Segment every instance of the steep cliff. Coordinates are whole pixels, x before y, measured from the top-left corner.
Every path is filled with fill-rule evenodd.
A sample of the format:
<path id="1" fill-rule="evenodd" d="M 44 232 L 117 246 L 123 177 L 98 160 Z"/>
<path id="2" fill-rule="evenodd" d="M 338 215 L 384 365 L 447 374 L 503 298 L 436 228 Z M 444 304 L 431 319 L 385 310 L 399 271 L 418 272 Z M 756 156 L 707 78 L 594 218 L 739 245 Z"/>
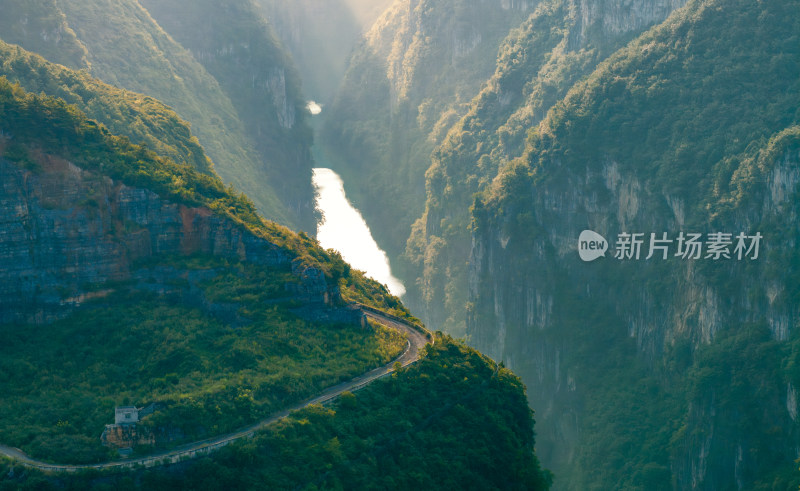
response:
<path id="1" fill-rule="evenodd" d="M 472 205 L 467 330 L 471 343 L 521 373 L 538 414 L 539 451 L 567 488 L 725 489 L 788 488 L 798 486 L 795 461 L 800 442 L 795 391 L 797 386 L 798 310 L 797 200 L 800 145 L 797 108 L 800 101 L 797 2 L 761 3 L 716 0 L 692 2 L 600 64 L 588 79 L 573 86 L 529 134 L 523 156 L 500 165 L 498 175 Z M 607 239 L 607 256 L 588 263 L 580 259 L 578 237 L 587 228 Z M 626 246 L 633 233 L 642 233 L 641 256 Z M 696 232 L 702 252 L 687 254 L 687 237 Z"/>
<path id="2" fill-rule="evenodd" d="M 138 277 L 136 261 L 162 255 L 177 254 L 186 255 L 199 253 L 275 266 L 289 267 L 292 256 L 278 247 L 243 230 L 233 222 L 215 216 L 208 208 L 183 205 L 164 200 L 150 190 L 128 186 L 105 176 L 85 171 L 66 160 L 45 155 L 37 159 L 35 173 L 3 159 L 0 164 L 3 187 L 2 254 L 8 261 L 1 274 L 0 323 L 42 323 L 65 317 L 88 299 L 109 295 L 106 283 L 131 281 Z M 324 276 L 311 283 L 313 297 L 321 300 L 328 291 Z"/>
<path id="3" fill-rule="evenodd" d="M 475 193 L 485 189 L 505 162 L 522 154 L 527 133 L 576 82 L 593 71 L 598 64 L 643 30 L 663 20 L 684 2 L 650 0 L 626 2 L 612 0 L 601 2 L 549 1 L 540 3 L 520 28 L 509 35 L 499 50 L 495 72 L 472 102 L 466 115 L 452 126 L 441 144 L 433 151 L 426 182 L 427 201 L 421 218 L 413 225 L 407 245 L 406 256 L 414 266 L 408 272 L 418 287 L 410 291 L 409 302 L 429 321 L 442 326 L 450 332 L 463 334 L 466 320 L 464 307 L 468 300 L 467 269 L 470 247 L 469 225 L 471 220 L 469 210 Z"/>

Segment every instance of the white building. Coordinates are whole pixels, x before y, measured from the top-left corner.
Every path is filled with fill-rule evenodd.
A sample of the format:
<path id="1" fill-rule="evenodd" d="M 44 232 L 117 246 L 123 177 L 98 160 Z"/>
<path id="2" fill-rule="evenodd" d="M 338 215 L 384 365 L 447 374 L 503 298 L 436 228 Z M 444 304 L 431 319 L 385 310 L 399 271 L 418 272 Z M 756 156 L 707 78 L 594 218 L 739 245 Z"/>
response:
<path id="1" fill-rule="evenodd" d="M 134 406 L 119 406 L 115 408 L 115 424 L 134 424 L 138 422 L 139 418 L 138 409 Z"/>

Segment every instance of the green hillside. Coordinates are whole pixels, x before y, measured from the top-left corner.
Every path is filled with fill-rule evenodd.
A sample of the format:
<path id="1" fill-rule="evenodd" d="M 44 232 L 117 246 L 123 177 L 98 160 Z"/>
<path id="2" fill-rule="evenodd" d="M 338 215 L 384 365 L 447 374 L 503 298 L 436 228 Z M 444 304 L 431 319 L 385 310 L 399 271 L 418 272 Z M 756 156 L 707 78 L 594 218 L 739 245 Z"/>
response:
<path id="1" fill-rule="evenodd" d="M 199 308 L 192 308 L 141 293 L 109 296 L 62 321 L 45 326 L 5 325 L 0 330 L 10 342 L 3 348 L 0 382 L 4 395 L 0 442 L 22 449 L 32 457 L 58 463 L 89 463 L 117 458 L 116 450 L 103 446 L 99 437 L 105 425 L 114 422 L 114 406 L 156 402 L 164 407 L 142 423 L 155 438 L 155 444 L 135 447 L 144 455 L 161 448 L 238 430 L 338 383 L 361 374 L 398 356 L 406 344 L 399 334 L 377 325 L 366 330 L 357 325 L 317 325 L 290 314 L 284 302 L 265 309 L 259 302 L 280 300 L 287 275 L 240 264 L 225 264 L 198 257 L 189 270 L 210 277 L 199 286 L 204 295 L 218 303 L 234 303 L 246 312 L 246 324 L 237 328 Z M 174 266 L 174 261 L 164 261 L 164 266 Z"/>
<path id="2" fill-rule="evenodd" d="M 145 146 L 161 156 L 177 162 L 189 164 L 202 173 L 213 173 L 212 164 L 197 140 L 191 133 L 190 126 L 171 109 L 153 98 L 116 88 L 101 82 L 82 71 L 76 71 L 50 62 L 39 56 L 0 41 L 0 74 L 12 82 L 18 83 L 28 92 L 43 93 L 59 98 L 78 107 L 91 118 L 105 125 L 112 133 L 130 138 L 133 143 Z"/>
<path id="3" fill-rule="evenodd" d="M 553 408 L 539 415 L 539 449 L 544 460 L 571 489 L 794 489 L 799 483 L 794 449 L 800 429 L 796 420 L 797 297 L 797 169 L 800 152 L 800 52 L 797 2 L 750 3 L 731 0 L 694 1 L 602 62 L 587 79 L 575 85 L 529 133 L 523 157 L 504 163 L 486 191 L 474 199 L 469 279 L 477 287 L 470 293 L 467 332 L 473 345 L 496 358 L 504 360 L 527 381 L 532 406 Z M 695 261 L 676 258 L 626 261 L 614 258 L 615 238 L 621 232 L 667 233 L 674 239 L 681 232 L 763 234 L 758 260 L 715 261 L 705 253 Z M 591 264 L 581 263 L 576 252 L 577 237 L 583 229 L 596 230 L 611 241 L 607 258 Z"/>
<path id="4" fill-rule="evenodd" d="M 463 345 L 445 337 L 439 337 L 421 362 L 355 393 L 347 393 L 332 407 L 312 406 L 265 430 L 258 432 L 253 440 L 228 446 L 212 458 L 205 458 L 170 468 L 142 471 L 129 475 L 107 475 L 89 474 L 71 479 L 72 485 L 87 489 L 238 489 L 265 488 L 408 489 L 422 487 L 426 489 L 548 489 L 551 475 L 540 468 L 533 452 L 534 442 L 530 410 L 526 406 L 523 386 L 513 374 Z M 63 488 L 57 480 L 16 468 L 8 462 L 0 461 L 0 485 L 14 486 L 20 489 Z"/>
<path id="5" fill-rule="evenodd" d="M 290 210 L 297 228 L 314 232 L 311 174 L 312 162 L 310 151 L 312 135 L 306 120 L 308 115 L 294 63 L 284 50 L 274 33 L 271 25 L 266 22 L 257 7 L 249 0 L 230 2 L 175 0 L 164 1 L 142 0 L 142 4 L 165 31 L 190 52 L 193 56 L 218 83 L 220 88 L 230 100 L 250 145 L 258 152 L 259 166 L 254 172 L 240 171 L 227 173 L 240 189 L 250 195 L 263 183 L 269 183 L 282 204 Z M 246 181 L 258 178 L 257 185 Z"/>
<path id="6" fill-rule="evenodd" d="M 65 272 L 72 276 L 115 257 L 100 256 L 82 264 L 81 252 L 88 240 L 108 242 L 128 250 L 117 259 L 117 269 L 129 268 L 130 274 L 119 280 L 96 280 L 88 284 L 40 284 L 36 290 L 61 294 L 62 318 L 0 325 L 6 343 L 2 349 L 0 441 L 42 459 L 59 462 L 95 462 L 108 460 L 114 452 L 100 444 L 99 434 L 112 419 L 114 405 L 156 403 L 156 412 L 139 423 L 135 454 L 232 431 L 395 357 L 405 346 L 404 338 L 378 325 L 316 320 L 297 315 L 305 308 L 325 314 L 343 312 L 343 304 L 352 298 L 400 315 L 411 316 L 385 288 L 351 270 L 335 252 L 321 250 L 314 240 L 262 219 L 251 202 L 225 187 L 219 179 L 158 155 L 110 132 L 61 99 L 30 93 L 0 77 L 0 172 L 4 174 L 3 201 L 28 203 L 31 209 L 19 215 L 19 207 L 3 207 L 2 236 L 28 231 L 37 237 L 22 244 L 21 261 L 53 249 L 63 250 Z M 0 464 L 0 487 L 40 489 L 196 487 L 201 479 L 206 487 L 269 485 L 283 487 L 310 481 L 345 487 L 425 485 L 442 489 L 476 483 L 504 488 L 548 489 L 550 476 L 540 469 L 533 450 L 533 422 L 520 381 L 513 374 L 461 344 L 440 336 L 421 362 L 353 395 L 347 393 L 334 410 L 310 407 L 259 433 L 254 440 L 236 444 L 208 457 L 163 468 L 119 474 L 43 475 L 4 460 Z M 187 224 L 203 224 L 230 235 L 242 234 L 264 242 L 268 256 L 261 263 L 240 252 L 182 253 L 202 231 L 186 230 Z M 182 217 L 186 241 L 173 253 L 154 253 L 135 258 L 135 240 L 148 233 L 141 223 L 158 231 L 157 244 L 167 233 L 156 218 L 174 209 Z M 116 208 L 130 206 L 136 196 L 146 199 L 146 218 L 119 220 Z M 24 273 L 48 280 L 60 265 L 34 262 Z M 325 302 L 308 300 L 306 289 L 325 286 Z M 442 465 L 452 466 L 453 475 L 441 476 Z M 15 291 L 14 282 L 3 282 L 4 292 Z M 14 268 L 6 256 L 1 271 Z M 51 220 L 60 220 L 57 229 L 48 228 Z M 29 302 L 47 301 L 36 294 Z M 6 241 L 7 252 L 18 244 Z M 91 194 L 73 192 L 91 188 Z"/>
<path id="7" fill-rule="evenodd" d="M 312 194 L 309 184 L 295 199 L 303 204 L 283 203 L 276 190 L 281 189 L 285 176 L 271 174 L 268 163 L 282 163 L 281 156 L 273 156 L 275 148 L 266 148 L 251 137 L 253 122 L 240 115 L 235 104 L 231 99 L 224 80 L 218 81 L 189 50 L 170 37 L 137 0 L 92 0 L 88 2 L 12 2 L 6 10 L 9 34 L 22 30 L 29 23 L 52 24 L 57 18 L 85 51 L 85 62 L 80 63 L 56 48 L 69 47 L 62 42 L 53 47 L 52 38 L 47 36 L 12 36 L 13 40 L 0 36 L 6 42 L 17 42 L 26 50 L 47 56 L 74 69 L 87 69 L 92 76 L 114 86 L 150 96 L 172 107 L 181 117 L 192 125 L 192 130 L 224 180 L 250 195 L 263 215 L 287 225 L 297 225 L 309 231 L 313 226 Z M 302 156 L 308 154 L 308 143 L 303 135 L 285 146 Z M 264 113 L 260 124 L 264 132 L 276 118 L 275 113 Z M 299 165 L 304 176 L 311 162 L 304 156 Z M 299 92 L 290 77 L 286 81 L 288 92 Z M 305 130 L 300 122 L 297 128 L 301 136 Z M 238 76 L 242 79 L 247 78 L 243 71 Z"/>

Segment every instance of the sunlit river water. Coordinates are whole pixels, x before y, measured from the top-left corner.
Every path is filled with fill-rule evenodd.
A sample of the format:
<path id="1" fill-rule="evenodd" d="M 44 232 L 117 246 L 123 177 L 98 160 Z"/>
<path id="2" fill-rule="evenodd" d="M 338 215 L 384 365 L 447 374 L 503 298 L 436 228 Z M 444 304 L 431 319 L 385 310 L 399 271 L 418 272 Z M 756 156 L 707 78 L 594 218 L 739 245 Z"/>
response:
<path id="1" fill-rule="evenodd" d="M 339 251 L 345 260 L 355 268 L 364 271 L 369 276 L 387 286 L 392 295 L 402 296 L 405 292 L 405 287 L 397 278 L 392 275 L 386 253 L 379 248 L 362 216 L 346 198 L 342 180 L 338 174 L 328 168 L 315 168 L 313 172 L 313 183 L 317 190 L 316 204 L 323 216 L 317 227 L 317 237 L 323 248 L 332 248 Z"/>

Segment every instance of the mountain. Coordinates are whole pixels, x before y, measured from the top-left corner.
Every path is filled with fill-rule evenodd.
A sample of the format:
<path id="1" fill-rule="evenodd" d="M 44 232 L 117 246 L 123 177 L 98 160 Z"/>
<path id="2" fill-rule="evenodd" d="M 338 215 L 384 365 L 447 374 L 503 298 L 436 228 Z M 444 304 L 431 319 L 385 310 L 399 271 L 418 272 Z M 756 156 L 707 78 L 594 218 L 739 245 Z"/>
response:
<path id="1" fill-rule="evenodd" d="M 220 54 L 210 68 L 238 67 L 248 71 L 229 74 L 218 81 L 190 50 L 175 41 L 179 33 L 167 33 L 141 4 L 135 0 L 78 2 L 45 0 L 34 2 L 8 0 L 4 6 L 10 26 L 1 39 L 40 54 L 63 52 L 51 59 L 74 69 L 86 69 L 92 76 L 112 85 L 148 95 L 169 105 L 183 118 L 192 124 L 193 131 L 225 181 L 248 193 L 265 216 L 311 231 L 314 225 L 313 192 L 306 175 L 310 176 L 310 136 L 300 115 L 281 134 L 290 133 L 294 137 L 280 140 L 278 146 L 271 146 L 268 139 L 257 140 L 255 136 L 281 126 L 279 115 L 285 113 L 301 114 L 304 110 L 295 80 L 289 76 L 269 86 L 270 71 L 291 73 L 292 67 L 279 64 L 286 62 L 266 27 L 250 14 L 248 2 L 240 2 L 240 8 L 231 10 L 229 18 L 250 25 L 255 50 L 266 57 L 254 66 L 237 66 L 239 53 Z M 267 84 L 266 90 L 260 90 L 255 107 L 273 107 L 275 101 L 285 101 L 285 108 L 264 112 L 257 117 L 239 109 L 250 99 L 232 82 L 238 74 L 239 80 L 250 80 L 252 69 L 264 74 L 260 84 Z M 292 155 L 291 166 L 296 175 L 276 175 L 274 170 L 284 168 L 286 155 Z M 193 3 L 191 11 L 199 20 L 204 12 L 213 18 L 213 12 Z M 217 30 L 212 41 L 222 45 L 230 33 Z M 49 28 L 31 36 L 27 25 L 45 25 Z M 295 191 L 289 198 L 280 194 L 284 190 Z M 51 32 L 65 32 L 56 39 Z M 72 54 L 79 47 L 83 57 Z M 177 4 L 167 2 L 164 8 Z"/>
<path id="2" fill-rule="evenodd" d="M 0 389 L 3 393 L 0 441 L 41 460 L 62 463 L 92 463 L 117 458 L 117 448 L 131 447 L 137 456 L 237 430 L 396 358 L 406 348 L 406 339 L 394 330 L 368 321 L 353 301 L 414 321 L 412 315 L 384 287 L 354 271 L 335 252 L 323 250 L 315 240 L 263 219 L 250 199 L 222 183 L 185 120 L 155 99 L 114 87 L 3 42 L 0 84 L 0 285 L 0 329 L 6 342 L 0 350 Z M 355 394 L 345 393 L 332 409 L 313 405 L 254 436 L 199 461 L 140 471 L 49 475 L 0 458 L 0 486 L 20 489 L 133 487 L 142 488 L 215 487 L 270 483 L 292 487 L 309 481 L 392 486 L 425 485 L 444 489 L 469 483 L 548 489 L 551 476 L 540 468 L 534 453 L 533 420 L 520 379 L 469 347 L 440 335 L 416 366 L 395 370 L 393 376 Z M 111 425 L 114 406 L 142 406 L 143 420 L 134 426 Z M 266 457 L 276 449 L 292 451 L 282 460 Z M 441 463 L 450 461 L 453 475 L 441 478 Z M 375 460 L 361 459 L 367 450 Z"/>
<path id="3" fill-rule="evenodd" d="M 30 92 L 50 94 L 76 106 L 93 119 L 103 124 L 115 134 L 128 137 L 134 143 L 146 146 L 162 157 L 190 165 L 200 172 L 210 174 L 214 173 L 212 164 L 196 137 L 192 136 L 189 125 L 167 106 L 152 98 L 111 86 L 91 77 L 84 71 L 71 70 L 61 65 L 49 62 L 40 56 L 0 41 L 0 74 Z"/>
<path id="4" fill-rule="evenodd" d="M 538 453 L 564 489 L 751 489 L 796 487 L 797 409 L 796 337 L 797 133 L 799 100 L 797 2 L 752 3 L 731 1 L 544 1 L 527 7 L 526 18 L 499 44 L 493 73 L 472 82 L 480 87 L 448 119 L 436 118 L 435 132 L 423 131 L 424 105 L 404 113 L 404 100 L 413 101 L 414 90 L 459 95 L 462 80 L 439 83 L 452 70 L 447 62 L 423 66 L 426 83 L 413 90 L 416 63 L 447 44 L 441 40 L 427 49 L 428 36 L 407 37 L 398 18 L 419 14 L 433 37 L 454 17 L 411 3 L 380 20 L 352 61 L 335 109 L 342 119 L 328 119 L 327 142 L 363 206 L 378 239 L 391 252 L 409 291 L 404 300 L 427 322 L 455 335 L 521 374 L 538 415 Z M 606 257 L 586 264 L 578 253 L 580 235 L 586 229 L 605 237 Z M 691 233 L 699 233 L 704 248 L 698 260 L 675 256 Z M 345 151 L 362 143 L 383 149 L 368 161 Z M 640 260 L 623 255 L 627 239 L 643 239 Z M 417 39 L 415 57 L 403 50 L 402 39 Z M 405 156 L 420 149 L 413 168 Z M 425 204 L 419 190 L 425 173 Z M 652 239 L 658 247 L 647 260 Z M 755 241 L 761 250 L 753 260 Z"/>
<path id="5" fill-rule="evenodd" d="M 0 441 L 41 460 L 62 463 L 92 463 L 117 458 L 117 448 L 131 447 L 136 456 L 238 430 L 397 357 L 407 346 L 399 332 L 366 320 L 362 311 L 350 305 L 353 300 L 413 321 L 408 311 L 382 286 L 351 269 L 336 252 L 323 250 L 314 240 L 259 217 L 253 202 L 224 184 L 209 168 L 203 173 L 187 162 L 176 162 L 114 133 L 61 98 L 28 92 L 0 76 L 0 285 L 0 328 L 6 341 L 0 349 L 0 387 L 3 393 Z M 193 488 L 200 481 L 215 487 L 271 482 L 278 486 L 297 486 L 310 481 L 394 486 L 423 485 L 442 488 L 473 483 L 547 490 L 551 476 L 540 468 L 534 453 L 533 419 L 519 378 L 469 347 L 440 335 L 416 366 L 398 370 L 390 377 L 355 394 L 344 393 L 334 409 L 312 406 L 216 454 L 170 467 L 49 475 L 0 458 L 0 486 L 21 489 L 61 488 Z M 187 124 L 176 118 L 172 125 L 158 119 L 173 114 L 162 105 L 46 62 L 15 47 L 4 47 L 28 84 L 33 80 L 103 114 L 115 108 L 128 111 L 126 117 L 156 131 L 141 134 L 171 150 Z M 111 425 L 114 406 L 141 406 L 142 421 L 134 426 Z M 453 475 L 441 478 L 441 463 L 450 461 Z M 280 461 L 268 455 L 289 450 Z M 375 460 L 361 458 L 367 450 Z"/>
<path id="6" fill-rule="evenodd" d="M 541 120 L 549 109 L 578 81 L 589 74 L 598 64 L 637 34 L 668 16 L 681 3 L 656 1 L 626 2 L 558 2 L 541 2 L 527 20 L 505 40 L 498 53 L 495 72 L 472 102 L 465 116 L 451 127 L 442 142 L 432 153 L 426 176 L 427 199 L 424 211 L 413 226 L 407 243 L 406 258 L 414 265 L 408 272 L 418 286 L 418 300 L 410 300 L 428 321 L 441 325 L 451 332 L 463 334 L 466 325 L 465 306 L 468 301 L 467 265 L 471 247 L 469 210 L 474 194 L 485 188 L 497 174 L 497 169 L 505 162 L 523 154 L 526 132 Z M 438 308 L 444 301 L 446 309 Z"/>
<path id="7" fill-rule="evenodd" d="M 520 373 L 539 412 L 539 452 L 567 488 L 732 489 L 789 488 L 799 484 L 794 461 L 798 438 L 795 358 L 797 339 L 797 189 L 800 52 L 796 2 L 693 1 L 607 58 L 585 79 L 573 84 L 544 116 L 531 104 L 513 114 L 489 139 L 480 139 L 482 118 L 466 119 L 460 141 L 490 143 L 486 167 L 499 169 L 471 203 L 469 265 L 462 287 L 468 291 L 467 333 L 471 344 Z M 578 258 L 578 237 L 587 228 L 608 238 L 609 253 L 594 263 L 585 263 Z M 492 162 L 491 154 L 514 156 L 515 126 L 523 115 L 531 123 L 521 156 Z M 681 233 L 701 233 L 704 250 L 694 261 L 681 254 Z M 446 172 L 428 172 L 433 189 L 443 189 L 444 182 L 464 182 L 451 159 Z M 625 255 L 625 233 L 642 233 L 646 240 L 641 256 Z M 723 256 L 714 253 L 715 233 L 719 239 Z M 435 230 L 428 207 L 428 230 Z"/>

